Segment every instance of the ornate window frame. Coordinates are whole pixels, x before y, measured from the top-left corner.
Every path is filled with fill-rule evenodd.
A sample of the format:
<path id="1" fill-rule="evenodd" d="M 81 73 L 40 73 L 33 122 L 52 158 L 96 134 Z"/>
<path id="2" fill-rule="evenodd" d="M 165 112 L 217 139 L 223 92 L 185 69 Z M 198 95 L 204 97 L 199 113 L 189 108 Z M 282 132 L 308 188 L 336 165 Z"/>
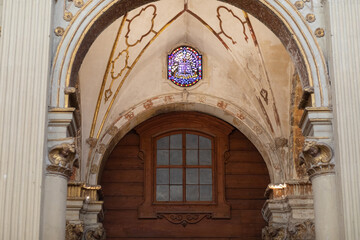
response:
<path id="1" fill-rule="evenodd" d="M 225 199 L 225 153 L 228 152 L 229 146 L 228 136 L 234 128 L 228 124 L 214 117 L 200 113 L 188 112 L 178 112 L 158 116 L 151 119 L 136 127 L 136 131 L 140 136 L 140 155 L 144 162 L 144 201 L 138 208 L 138 218 L 162 218 L 164 217 L 168 219 L 170 215 L 176 214 L 176 217 L 192 214 L 202 219 L 203 217 L 212 218 L 231 218 L 230 208 Z M 182 203 L 176 203 L 172 202 L 168 203 L 160 203 L 155 201 L 154 184 L 154 158 L 155 154 L 153 150 L 156 138 L 165 133 L 179 130 L 192 131 L 206 134 L 213 137 L 214 143 L 214 166 L 216 174 L 214 177 L 213 188 L 215 192 L 213 202 Z"/>

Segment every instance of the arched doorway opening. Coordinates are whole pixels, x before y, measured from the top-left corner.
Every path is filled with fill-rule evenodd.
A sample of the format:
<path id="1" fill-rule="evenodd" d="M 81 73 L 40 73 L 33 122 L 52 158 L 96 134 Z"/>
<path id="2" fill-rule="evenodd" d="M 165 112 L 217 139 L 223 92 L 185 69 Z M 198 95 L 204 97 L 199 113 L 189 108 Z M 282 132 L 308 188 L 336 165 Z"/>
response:
<path id="1" fill-rule="evenodd" d="M 210 14 L 205 22 L 201 17 L 202 9 L 199 5 L 189 9 L 186 1 L 177 1 L 182 4 L 170 18 L 169 23 L 174 23 L 170 32 L 164 31 L 168 19 L 162 18 L 157 29 L 153 28 L 154 19 L 161 4 L 166 5 L 164 0 L 136 9 L 138 2 L 133 5 L 126 1 L 104 1 L 102 5 L 93 6 L 91 2 L 84 10 L 89 10 L 89 14 L 82 18 L 83 22 L 74 22 L 73 26 L 66 32 L 59 47 L 58 55 L 55 60 L 52 83 L 54 87 L 51 98 L 52 106 L 68 108 L 74 103 L 69 96 L 74 97 L 72 86 L 80 82 L 81 93 L 88 93 L 82 100 L 82 127 L 81 143 L 83 147 L 81 168 L 76 179 L 91 184 L 97 183 L 101 160 L 119 126 L 124 127 L 122 131 L 127 132 L 132 124 L 137 122 L 136 116 L 147 110 L 150 114 L 157 114 L 154 106 L 163 100 L 166 104 L 175 103 L 198 103 L 215 106 L 223 111 L 222 115 L 226 116 L 230 113 L 234 124 L 244 121 L 246 117 L 241 108 L 250 113 L 261 124 L 250 126 L 256 141 L 263 143 L 261 139 L 264 135 L 270 136 L 260 152 L 275 156 L 275 164 L 269 164 L 269 160 L 264 157 L 269 169 L 273 169 L 274 175 L 270 174 L 274 185 L 299 177 L 296 167 L 289 156 L 292 150 L 288 144 L 297 137 L 292 138 L 291 117 L 296 107 L 291 101 L 289 95 L 275 92 L 281 87 L 268 86 L 272 84 L 283 83 L 285 91 L 290 94 L 294 71 L 288 71 L 288 78 L 281 82 L 276 75 L 273 82 L 267 77 L 264 58 L 254 61 L 260 65 L 254 73 L 250 59 L 236 53 L 249 47 L 239 48 L 223 27 L 224 20 L 218 15 L 216 22 Z M 315 45 L 312 37 L 306 38 L 309 29 L 303 32 L 304 22 L 290 16 L 280 14 L 284 10 L 288 15 L 291 7 L 286 4 L 270 4 L 260 1 L 244 1 L 243 10 L 253 14 L 270 28 L 285 45 L 295 65 L 301 81 L 303 97 L 300 106 L 328 106 L 326 70 L 322 61 L 322 56 Z M 147 88 L 142 86 L 160 86 L 158 79 L 163 80 L 161 60 L 156 63 L 168 49 L 172 49 L 178 44 L 189 43 L 206 53 L 212 64 L 208 69 L 222 68 L 222 72 L 227 74 L 211 75 L 201 87 L 182 91 L 163 85 L 158 88 Z M 92 55 L 89 45 L 96 45 L 94 40 L 105 36 L 106 28 L 113 22 L 113 38 L 124 40 L 127 46 L 122 51 L 114 42 L 111 56 L 101 63 L 107 65 L 99 73 L 107 75 L 94 77 L 91 70 L 98 66 L 86 64 L 90 60 L 83 57 L 88 53 Z M 137 39 L 129 37 L 132 22 L 136 22 L 137 17 L 149 9 L 153 10 L 144 14 L 150 24 L 150 31 L 138 32 Z M 229 19 L 235 20 L 239 17 L 227 6 L 218 6 L 218 1 L 212 1 L 212 6 L 217 8 L 213 12 L 226 11 L 231 14 Z M 181 18 L 187 27 L 186 34 L 171 38 L 183 24 L 172 20 Z M 254 51 L 247 55 L 253 57 L 261 54 L 257 39 L 253 38 Z M 144 46 L 134 50 L 134 56 L 130 56 L 129 49 L 147 37 L 148 42 L 142 42 Z M 172 41 L 161 41 L 153 48 L 148 48 L 161 33 L 165 33 L 162 37 Z M 282 227 L 292 221 L 297 223 L 304 219 L 291 219 L 283 212 L 286 220 L 279 222 Z M 245 31 L 252 32 L 250 21 L 246 21 L 249 29 L 245 30 L 244 21 L 240 20 L 244 30 L 243 43 L 248 41 Z M 307 195 L 309 190 L 306 176 L 301 176 L 301 187 L 305 186 Z M 278 75 L 284 75 L 286 67 L 280 68 L 276 65 L 273 70 L 280 70 Z M 102 42 L 100 52 L 104 53 L 103 48 L 113 45 Z M 135 11 L 125 15 L 126 6 Z M 241 106 L 237 109 L 231 108 L 232 102 Z M 312 218 L 311 209 L 305 218 Z M 285 51 L 286 63 L 291 63 Z M 122 26 L 126 26 L 127 31 L 121 32 Z M 141 108 L 132 108 L 141 102 Z M 128 58 L 132 59 L 132 64 L 128 66 Z M 70 30 L 74 32 L 70 40 L 69 36 Z M 98 102 L 93 96 L 98 93 Z M 311 200 L 308 208 L 312 209 Z M 111 75 L 112 80 L 105 77 Z M 197 34 L 200 28 L 202 34 Z M 90 79 L 95 79 L 91 85 Z M 119 29 L 116 37 L 116 28 Z M 265 15 L 260 10 L 265 10 Z M 220 27 L 219 31 L 213 30 Z M 223 70 L 225 66 L 230 68 Z M 219 79 L 223 81 L 213 81 Z"/>
<path id="2" fill-rule="evenodd" d="M 211 238 L 218 239 L 230 238 L 243 239 L 261 239 L 261 230 L 266 225 L 261 214 L 261 209 L 265 201 L 264 192 L 270 180 L 266 165 L 257 149 L 240 131 L 219 119 L 208 115 L 196 112 L 171 112 L 156 116 L 144 122 L 125 135 L 118 143 L 105 163 L 100 180 L 104 195 L 104 226 L 106 230 L 108 239 L 116 238 L 155 239 L 161 238 L 170 239 L 207 239 Z M 154 216 L 144 216 L 143 211 L 149 212 L 149 208 L 156 208 Z M 165 171 L 165 177 L 161 174 Z M 181 189 L 180 193 L 175 189 Z"/>

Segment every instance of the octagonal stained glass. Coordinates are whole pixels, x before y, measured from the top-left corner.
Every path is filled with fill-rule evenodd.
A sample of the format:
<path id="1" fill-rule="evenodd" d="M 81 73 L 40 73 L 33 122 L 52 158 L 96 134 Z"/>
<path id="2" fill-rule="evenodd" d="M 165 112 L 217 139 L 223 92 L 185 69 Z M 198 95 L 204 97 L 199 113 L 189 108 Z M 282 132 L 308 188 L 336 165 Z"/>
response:
<path id="1" fill-rule="evenodd" d="M 168 79 L 178 86 L 183 87 L 188 87 L 192 86 L 202 79 L 202 56 L 194 49 L 188 46 L 181 46 L 172 51 L 172 52 L 168 57 Z"/>

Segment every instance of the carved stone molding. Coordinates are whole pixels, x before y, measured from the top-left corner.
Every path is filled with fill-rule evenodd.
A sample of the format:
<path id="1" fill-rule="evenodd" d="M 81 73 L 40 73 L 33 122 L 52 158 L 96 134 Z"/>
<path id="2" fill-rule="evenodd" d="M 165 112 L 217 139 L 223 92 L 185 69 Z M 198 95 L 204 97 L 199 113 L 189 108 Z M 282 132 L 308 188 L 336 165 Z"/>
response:
<path id="1" fill-rule="evenodd" d="M 311 240 L 315 239 L 315 226 L 314 222 L 310 220 L 306 220 L 306 221 L 299 223 L 294 224 L 294 223 L 289 224 L 288 231 L 290 240 L 296 240 L 300 239 L 305 240 Z"/>
<path id="2" fill-rule="evenodd" d="M 266 226 L 266 227 L 262 229 L 262 239 L 265 240 L 285 240 L 286 238 L 286 228 L 282 227 L 278 227 Z"/>
<path id="3" fill-rule="evenodd" d="M 65 240 L 81 240 L 83 235 L 84 229 L 84 227 L 82 223 L 70 223 L 68 220 L 66 223 L 66 235 Z"/>
<path id="4" fill-rule="evenodd" d="M 96 227 L 98 228 L 91 228 L 87 230 L 86 229 L 85 236 L 85 240 L 101 240 L 106 239 L 105 229 L 101 226 Z"/>
<path id="5" fill-rule="evenodd" d="M 301 157 L 301 164 L 305 165 L 310 178 L 314 177 L 316 175 L 330 173 L 334 172 L 334 165 L 331 161 L 333 154 L 331 147 L 327 144 L 314 141 L 306 141 L 303 150 Z"/>
<path id="6" fill-rule="evenodd" d="M 278 226 L 266 226 L 266 227 L 262 229 L 262 239 L 265 240 L 315 240 L 315 226 L 313 221 L 308 219 L 304 221 L 300 222 L 289 223 L 288 225 Z"/>
<path id="7" fill-rule="evenodd" d="M 75 154 L 76 153 L 75 146 L 74 144 L 64 143 L 63 143 L 50 148 L 48 156 L 51 163 L 51 164 L 47 166 L 47 170 L 49 173 L 62 175 L 69 178 L 72 174 L 72 169 L 74 164 Z"/>
<path id="8" fill-rule="evenodd" d="M 195 224 L 199 222 L 206 217 L 208 219 L 212 218 L 211 217 L 211 214 L 201 214 L 177 213 L 170 213 L 168 214 L 158 214 L 158 218 L 162 219 L 164 218 L 167 220 L 171 223 L 176 224 L 180 224 L 184 227 L 185 227 L 189 224 Z"/>

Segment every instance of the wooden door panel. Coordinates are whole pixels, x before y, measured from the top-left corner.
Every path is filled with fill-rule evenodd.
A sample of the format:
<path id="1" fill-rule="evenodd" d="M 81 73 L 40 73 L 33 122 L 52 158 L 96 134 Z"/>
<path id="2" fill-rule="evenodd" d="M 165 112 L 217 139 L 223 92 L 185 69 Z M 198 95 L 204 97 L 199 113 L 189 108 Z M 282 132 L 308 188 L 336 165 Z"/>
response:
<path id="1" fill-rule="evenodd" d="M 237 130 L 229 135 L 230 156 L 225 167 L 225 197 L 232 209 L 230 219 L 209 219 L 205 218 L 195 224 L 188 224 L 184 227 L 180 224 L 174 224 L 165 219 L 138 219 L 138 208 L 144 200 L 144 163 L 138 158 L 140 138 L 134 130 L 128 133 L 116 146 L 105 164 L 101 181 L 104 197 L 104 224 L 107 238 L 112 240 L 121 239 L 180 239 L 184 240 L 188 239 L 241 240 L 261 239 L 261 231 L 265 224 L 261 214 L 261 209 L 265 201 L 264 192 L 269 182 L 269 175 L 265 164 L 260 154 L 249 140 Z"/>

